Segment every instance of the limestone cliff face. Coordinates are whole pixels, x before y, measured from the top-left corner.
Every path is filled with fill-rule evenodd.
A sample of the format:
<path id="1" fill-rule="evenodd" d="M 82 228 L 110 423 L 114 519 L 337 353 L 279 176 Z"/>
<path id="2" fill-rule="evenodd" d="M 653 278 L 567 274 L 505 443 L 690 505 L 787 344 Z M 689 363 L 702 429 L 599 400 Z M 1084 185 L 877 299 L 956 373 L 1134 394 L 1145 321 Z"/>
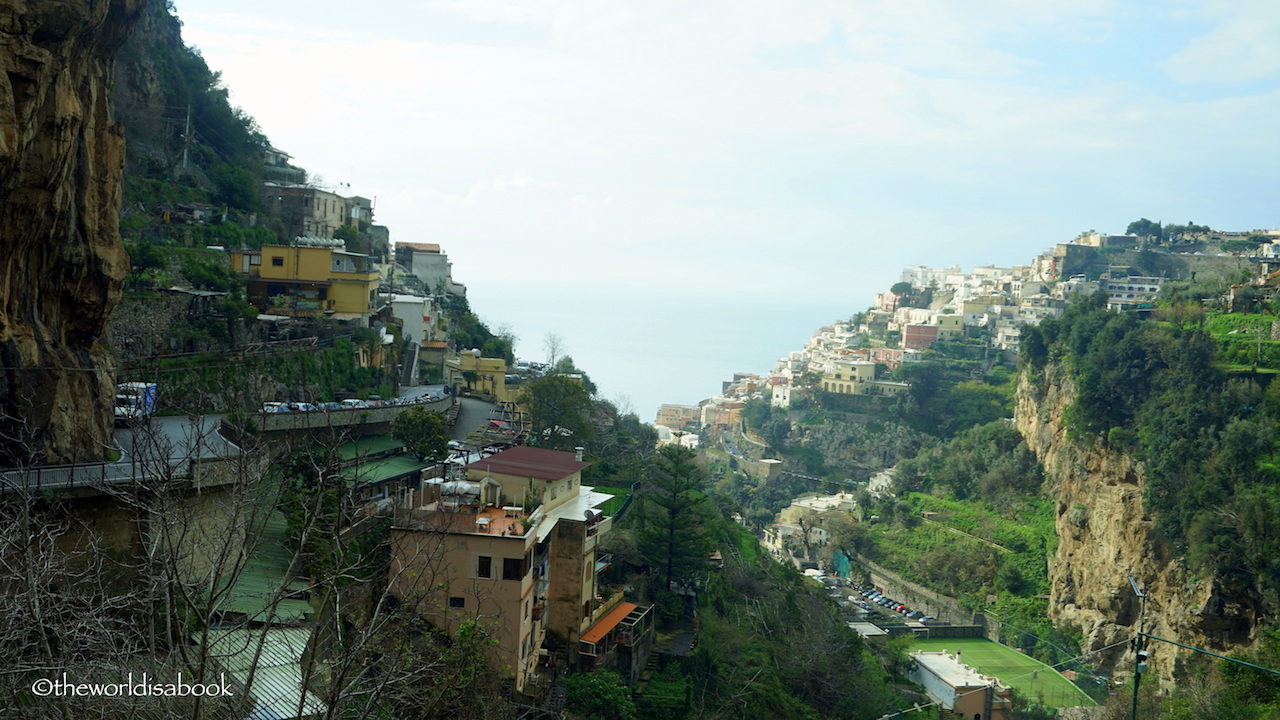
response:
<path id="1" fill-rule="evenodd" d="M 129 262 L 117 235 L 124 137 L 108 111 L 114 53 L 125 40 L 138 13 L 142 0 L 18 0 L 0 5 L 0 162 L 0 457 L 8 462 L 101 460 L 108 446 L 114 390 L 110 364 L 99 340 L 126 276 Z"/>
<path id="2" fill-rule="evenodd" d="M 1044 466 L 1057 501 L 1057 552 L 1049 564 L 1051 620 L 1076 627 L 1084 634 L 1083 650 L 1095 650 L 1133 638 L 1141 609 L 1127 578 L 1131 574 L 1147 592 L 1146 631 L 1155 635 L 1219 652 L 1240 650 L 1252 643 L 1261 608 L 1256 596 L 1240 588 L 1225 587 L 1214 578 L 1197 577 L 1156 537 L 1153 519 L 1143 511 L 1144 467 L 1130 456 L 1105 448 L 1100 442 L 1068 440 L 1062 414 L 1074 399 L 1075 387 L 1060 369 L 1050 365 L 1040 377 L 1030 378 L 1025 370 L 1018 391 L 1016 423 L 1027 443 Z M 1156 642 L 1150 647 L 1153 670 L 1168 681 L 1174 669 L 1175 647 Z M 1126 643 L 1102 655 L 1102 663 L 1122 676 L 1132 671 L 1133 656 Z"/>

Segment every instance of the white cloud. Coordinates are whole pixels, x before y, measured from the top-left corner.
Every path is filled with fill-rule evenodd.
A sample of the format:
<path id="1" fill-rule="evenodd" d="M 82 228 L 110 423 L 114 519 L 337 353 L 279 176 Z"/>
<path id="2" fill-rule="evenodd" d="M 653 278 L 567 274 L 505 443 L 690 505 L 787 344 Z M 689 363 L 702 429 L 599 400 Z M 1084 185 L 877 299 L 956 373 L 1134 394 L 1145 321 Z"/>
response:
<path id="1" fill-rule="evenodd" d="M 396 240 L 441 242 L 476 306 L 534 339 L 547 330 L 576 334 L 574 356 L 627 347 L 609 360 L 651 411 L 651 367 L 690 355 L 689 340 L 662 342 L 676 321 L 732 329 L 746 307 L 771 307 L 777 319 L 807 300 L 824 322 L 861 309 L 908 264 L 1017 263 L 1087 227 L 1117 230 L 1140 215 L 1248 228 L 1274 224 L 1275 170 L 1257 159 L 1280 155 L 1280 138 L 1269 126 L 1280 109 L 1280 92 L 1230 93 L 1221 84 L 1272 79 L 1274 73 L 1275 3 L 1179 0 L 1183 9 L 1114 0 L 705 0 L 555 0 L 368 3 L 356 13 L 331 0 L 178 0 L 187 38 L 223 76 L 235 102 L 257 119 L 274 144 L 310 170 L 377 201 L 376 216 Z M 1151 59 L 1169 51 L 1155 44 L 1200 33 L 1162 68 L 1181 82 L 1218 83 L 1211 95 L 1165 83 Z M 735 330 L 711 343 L 726 354 L 755 339 Z M 751 333 L 808 332 L 778 320 Z M 665 316 L 645 301 L 659 297 Z"/>
<path id="2" fill-rule="evenodd" d="M 1280 72 L 1280 5 L 1272 0 L 1213 0 L 1196 9 L 1194 15 L 1211 19 L 1215 25 L 1211 30 L 1196 37 L 1163 64 L 1163 69 L 1176 81 L 1192 84 L 1239 84 L 1276 79 Z"/>

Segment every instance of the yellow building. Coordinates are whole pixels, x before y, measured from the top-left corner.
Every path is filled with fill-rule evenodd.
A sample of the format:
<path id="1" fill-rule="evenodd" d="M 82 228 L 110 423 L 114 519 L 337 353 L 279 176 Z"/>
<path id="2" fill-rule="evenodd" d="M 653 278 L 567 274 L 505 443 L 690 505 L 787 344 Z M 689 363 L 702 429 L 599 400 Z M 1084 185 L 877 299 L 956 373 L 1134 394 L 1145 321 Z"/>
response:
<path id="1" fill-rule="evenodd" d="M 507 370 L 505 359 L 482 357 L 477 350 L 463 350 L 446 359 L 446 367 L 450 374 L 451 380 L 445 380 L 452 383 L 458 389 L 469 387 L 473 391 L 494 396 L 500 401 L 513 402 L 515 393 L 509 390 L 505 382 Z M 475 373 L 475 379 L 468 385 L 464 373 Z"/>
<path id="2" fill-rule="evenodd" d="M 907 383 L 879 380 L 875 379 L 876 363 L 863 360 L 838 360 L 833 363 L 831 370 L 822 376 L 822 389 L 830 393 L 854 395 L 894 395 L 910 387 Z"/>
<path id="3" fill-rule="evenodd" d="M 623 602 L 620 593 L 605 593 L 598 583 L 597 543 L 611 528 L 613 521 L 598 510 L 611 496 L 581 485 L 581 471 L 590 465 L 572 453 L 518 446 L 468 465 L 466 481 L 432 481 L 405 498 L 396 512 L 390 539 L 392 558 L 390 592 L 453 637 L 472 622 L 497 642 L 490 651 L 500 673 L 513 679 L 518 692 L 535 680 L 544 641 L 549 635 L 570 652 L 570 662 L 588 669 L 617 649 L 645 648 L 652 639 L 650 609 Z M 643 666 L 643 658 L 635 656 L 630 664 Z"/>
<path id="4" fill-rule="evenodd" d="M 941 340 L 958 339 L 962 337 L 964 332 L 963 319 L 963 314 L 951 313 L 949 314 L 938 314 L 933 317 L 933 324 L 938 325 L 938 338 Z"/>
<path id="5" fill-rule="evenodd" d="M 340 320 L 362 320 L 365 325 L 375 306 L 380 277 L 370 256 L 329 247 L 298 244 L 289 246 L 265 245 L 259 250 L 231 251 L 232 268 L 245 276 L 248 300 L 260 308 L 277 314 L 298 315 L 323 315 Z"/>

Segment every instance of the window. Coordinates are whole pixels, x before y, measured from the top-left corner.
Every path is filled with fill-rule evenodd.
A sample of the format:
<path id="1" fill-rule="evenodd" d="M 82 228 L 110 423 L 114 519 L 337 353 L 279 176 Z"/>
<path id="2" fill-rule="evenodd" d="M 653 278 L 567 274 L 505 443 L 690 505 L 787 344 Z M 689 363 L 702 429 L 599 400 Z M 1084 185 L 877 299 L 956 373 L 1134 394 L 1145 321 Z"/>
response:
<path id="1" fill-rule="evenodd" d="M 261 265 L 261 255 L 251 255 L 249 257 L 250 265 Z"/>
<path id="2" fill-rule="evenodd" d="M 282 267 L 284 264 L 284 257 L 271 257 L 272 267 Z"/>
<path id="3" fill-rule="evenodd" d="M 449 608 L 465 608 L 465 601 L 463 597 L 457 596 L 451 596 L 449 599 Z"/>
<path id="4" fill-rule="evenodd" d="M 478 556 L 477 571 L 477 577 L 484 578 L 492 578 L 492 558 L 489 556 Z"/>
<path id="5" fill-rule="evenodd" d="M 510 559 L 512 558 L 504 558 L 503 563 L 503 580 L 520 580 L 525 574 L 525 566 L 522 558 Z"/>

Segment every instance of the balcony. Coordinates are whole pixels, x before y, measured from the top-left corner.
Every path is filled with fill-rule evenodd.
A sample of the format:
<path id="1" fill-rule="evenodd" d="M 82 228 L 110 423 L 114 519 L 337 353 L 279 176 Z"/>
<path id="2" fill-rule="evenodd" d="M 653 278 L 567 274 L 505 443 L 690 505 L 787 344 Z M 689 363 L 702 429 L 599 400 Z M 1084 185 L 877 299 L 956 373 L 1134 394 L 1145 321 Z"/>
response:
<path id="1" fill-rule="evenodd" d="M 590 659 L 589 664 L 593 666 L 619 645 L 631 645 L 652 629 L 652 617 L 651 606 L 642 606 L 632 603 L 619 601 L 605 614 L 598 619 L 580 638 L 579 655 Z"/>

